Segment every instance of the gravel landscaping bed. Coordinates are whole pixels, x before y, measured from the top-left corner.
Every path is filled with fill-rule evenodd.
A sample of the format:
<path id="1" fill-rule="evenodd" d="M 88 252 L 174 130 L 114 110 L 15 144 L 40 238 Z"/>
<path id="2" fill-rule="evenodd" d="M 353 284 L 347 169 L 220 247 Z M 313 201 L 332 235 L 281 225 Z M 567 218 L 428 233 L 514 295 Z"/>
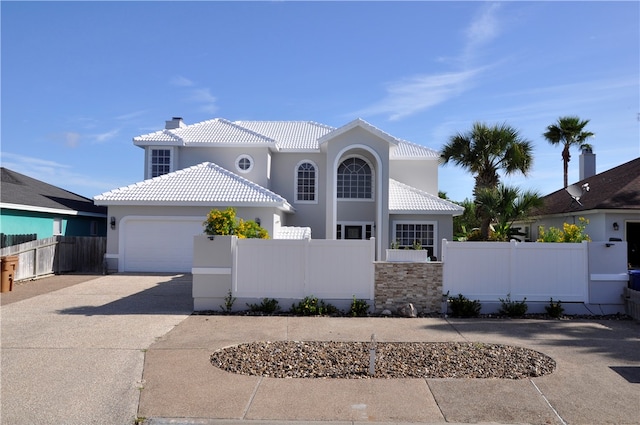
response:
<path id="1" fill-rule="evenodd" d="M 377 342 L 374 378 L 488 378 L 521 379 L 549 374 L 555 370 L 555 361 L 544 354 L 525 348 L 496 344 L 451 342 L 429 343 L 420 342 L 394 343 Z M 211 354 L 211 364 L 228 372 L 278 378 L 345 378 L 349 379 L 372 378 L 369 374 L 370 342 L 332 342 L 269 341 L 242 344 L 221 349 Z"/>

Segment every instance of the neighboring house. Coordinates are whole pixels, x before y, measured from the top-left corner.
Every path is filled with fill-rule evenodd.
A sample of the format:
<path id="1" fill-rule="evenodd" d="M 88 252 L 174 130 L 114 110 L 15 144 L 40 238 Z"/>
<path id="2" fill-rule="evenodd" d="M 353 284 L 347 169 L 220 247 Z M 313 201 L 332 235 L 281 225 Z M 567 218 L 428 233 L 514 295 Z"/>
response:
<path id="1" fill-rule="evenodd" d="M 104 193 L 94 198 L 97 205 L 108 206 L 110 221 L 116 223 L 108 233 L 107 261 L 110 270 L 129 271 L 191 271 L 193 236 L 202 233 L 204 217 L 213 208 L 236 207 L 238 217 L 259 222 L 273 238 L 310 237 L 317 239 L 361 239 L 376 238 L 376 258 L 382 259 L 391 242 L 398 241 L 401 246 L 410 247 L 416 239 L 435 257 L 440 257 L 442 238 L 452 238 L 452 217 L 462 213 L 462 207 L 438 197 L 438 152 L 423 146 L 396 138 L 360 119 L 356 119 L 339 128 L 308 121 L 230 121 L 219 118 L 185 126 L 181 118 L 172 118 L 163 130 L 133 138 L 133 143 L 145 150 L 144 181 Z"/>
<path id="2" fill-rule="evenodd" d="M 535 241 L 539 236 L 541 225 L 545 228 L 554 227 L 562 229 L 564 223 L 577 224 L 581 216 L 590 221 L 584 230 L 593 241 L 626 241 L 628 245 L 628 262 L 631 267 L 640 268 L 640 157 L 599 174 L 595 174 L 595 155 L 584 150 L 580 157 L 580 174 L 581 180 L 565 189 L 561 189 L 544 197 L 544 206 L 526 223 L 515 224 L 527 233 L 529 240 Z"/>
<path id="3" fill-rule="evenodd" d="M 14 235 L 36 234 L 36 239 L 48 238 L 55 235 L 72 236 L 106 236 L 106 226 L 107 208 L 100 206 L 96 206 L 92 200 L 8 169 L 1 166 L 0 206 L 1 210 L 0 232 L 9 239 Z"/>

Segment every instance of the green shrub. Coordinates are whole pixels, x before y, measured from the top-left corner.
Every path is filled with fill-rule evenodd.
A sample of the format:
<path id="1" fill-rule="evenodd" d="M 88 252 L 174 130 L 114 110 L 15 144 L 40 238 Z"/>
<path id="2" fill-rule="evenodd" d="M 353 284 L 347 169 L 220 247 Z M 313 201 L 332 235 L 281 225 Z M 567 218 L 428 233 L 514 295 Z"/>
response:
<path id="1" fill-rule="evenodd" d="M 546 313 L 551 317 L 555 318 L 559 318 L 563 315 L 564 309 L 561 304 L 561 301 L 554 302 L 552 298 L 550 298 L 550 302 L 549 305 L 545 306 Z"/>
<path id="2" fill-rule="evenodd" d="M 312 296 L 307 296 L 297 304 L 293 304 L 291 308 L 290 312 L 297 315 L 308 316 L 314 315 L 333 314 L 337 313 L 337 308 L 330 304 L 325 304 L 324 300 L 320 300 L 316 297 Z"/>
<path id="3" fill-rule="evenodd" d="M 227 313 L 231 313 L 232 311 L 233 306 L 236 300 L 236 298 L 232 296 L 232 292 L 233 291 L 229 290 L 226 297 L 225 298 L 225 305 L 223 306 L 221 305 L 220 307 L 223 311 Z"/>
<path id="4" fill-rule="evenodd" d="M 457 297 L 448 299 L 450 309 L 452 317 L 478 317 L 481 309 L 481 304 L 478 300 L 473 301 L 468 299 L 461 294 L 460 293 Z"/>
<path id="5" fill-rule="evenodd" d="M 499 298 L 502 305 L 499 311 L 499 314 L 508 316 L 509 317 L 521 317 L 525 315 L 528 309 L 526 302 L 526 297 L 520 302 L 516 301 L 512 301 L 509 293 L 505 299 Z"/>
<path id="6" fill-rule="evenodd" d="M 278 300 L 271 298 L 264 298 L 260 304 L 246 304 L 250 309 L 250 311 L 255 312 L 259 312 L 267 314 L 272 314 L 277 312 L 281 310 Z"/>
<path id="7" fill-rule="evenodd" d="M 554 242 L 577 243 L 584 241 L 591 241 L 590 237 L 585 232 L 586 225 L 589 225 L 589 220 L 579 216 L 579 223 L 575 224 L 563 223 L 563 230 L 551 226 L 547 231 L 540 225 L 538 242 Z"/>
<path id="8" fill-rule="evenodd" d="M 268 232 L 252 220 L 236 219 L 236 210 L 231 207 L 224 210 L 212 209 L 208 214 L 203 224 L 204 228 L 204 233 L 208 235 L 235 235 L 239 238 L 252 238 L 269 239 Z"/>
<path id="9" fill-rule="evenodd" d="M 354 295 L 350 308 L 349 315 L 353 317 L 364 317 L 368 316 L 369 306 L 367 301 L 357 299 Z"/>

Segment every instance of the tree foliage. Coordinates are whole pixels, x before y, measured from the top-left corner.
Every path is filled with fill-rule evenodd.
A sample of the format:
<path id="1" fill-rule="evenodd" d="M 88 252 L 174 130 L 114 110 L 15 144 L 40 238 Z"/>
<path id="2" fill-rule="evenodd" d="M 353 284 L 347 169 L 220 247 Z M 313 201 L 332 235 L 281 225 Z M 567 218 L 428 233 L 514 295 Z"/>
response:
<path id="1" fill-rule="evenodd" d="M 231 207 L 224 210 L 212 209 L 208 214 L 206 219 L 203 223 L 205 228 L 204 233 L 208 235 L 235 235 L 239 238 L 252 238 L 269 239 L 268 231 L 258 225 L 255 221 L 236 218 L 236 210 Z"/>
<path id="2" fill-rule="evenodd" d="M 581 149 L 592 149 L 592 145 L 585 141 L 594 136 L 593 132 L 583 130 L 590 120 L 581 120 L 576 116 L 567 116 L 558 118 L 557 122 L 547 127 L 547 131 L 543 135 L 551 145 L 563 145 L 562 155 L 564 178 L 564 187 L 568 187 L 568 164 L 571 158 L 570 151 L 570 147 L 578 147 Z"/>
<path id="3" fill-rule="evenodd" d="M 474 194 L 476 198 L 482 189 L 497 189 L 500 182 L 499 172 L 509 175 L 519 172 L 526 176 L 532 164 L 532 143 L 528 140 L 522 138 L 517 130 L 505 124 L 490 126 L 476 122 L 470 131 L 452 136 L 442 149 L 441 158 L 441 163 L 446 164 L 450 162 L 467 169 L 475 176 Z M 492 218 L 486 208 L 477 208 L 476 211 L 480 220 L 480 239 L 487 240 L 489 236 L 489 229 Z"/>
<path id="4" fill-rule="evenodd" d="M 516 129 L 505 124 L 490 126 L 476 122 L 470 131 L 452 136 L 442 150 L 441 157 L 441 163 L 446 164 L 451 162 L 466 169 L 475 175 L 475 183 L 474 192 L 481 188 L 496 188 L 499 183 L 499 170 L 508 175 L 520 172 L 526 176 L 532 164 L 532 143 L 521 137 Z"/>
<path id="5" fill-rule="evenodd" d="M 476 197 L 477 208 L 482 211 L 481 215 L 489 217 L 494 228 L 491 237 L 492 240 L 503 241 L 509 241 L 513 235 L 512 226 L 515 221 L 526 218 L 531 210 L 542 206 L 543 202 L 539 194 L 534 191 L 522 191 L 516 187 L 511 187 L 501 184 L 496 189 L 484 188 L 479 191 Z"/>

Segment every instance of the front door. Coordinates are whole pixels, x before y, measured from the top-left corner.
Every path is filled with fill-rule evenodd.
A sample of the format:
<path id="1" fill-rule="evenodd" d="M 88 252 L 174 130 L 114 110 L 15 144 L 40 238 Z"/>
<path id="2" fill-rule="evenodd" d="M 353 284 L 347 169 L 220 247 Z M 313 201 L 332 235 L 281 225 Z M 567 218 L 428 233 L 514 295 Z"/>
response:
<path id="1" fill-rule="evenodd" d="M 337 225 L 336 233 L 337 239 L 344 239 L 355 240 L 370 239 L 373 235 L 373 223 L 369 222 L 350 222 L 344 223 L 344 222 Z"/>
<path id="2" fill-rule="evenodd" d="M 362 226 L 356 225 L 347 225 L 345 226 L 344 227 L 344 239 L 350 239 L 361 240 L 363 234 L 362 230 Z"/>
<path id="3" fill-rule="evenodd" d="M 626 238 L 628 250 L 628 261 L 629 267 L 634 268 L 640 268 L 640 222 L 626 222 Z"/>

